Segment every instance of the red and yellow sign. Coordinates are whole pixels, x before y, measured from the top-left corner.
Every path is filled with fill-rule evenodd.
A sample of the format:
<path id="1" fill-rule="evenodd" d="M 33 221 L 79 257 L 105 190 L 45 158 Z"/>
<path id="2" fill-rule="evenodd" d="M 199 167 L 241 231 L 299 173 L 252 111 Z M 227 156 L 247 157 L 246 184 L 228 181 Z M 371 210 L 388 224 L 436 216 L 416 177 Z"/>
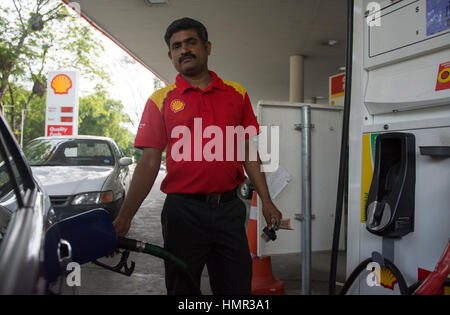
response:
<path id="1" fill-rule="evenodd" d="M 171 102 L 170 107 L 173 112 L 176 113 L 184 109 L 185 105 L 185 104 L 182 100 L 176 99 Z"/>
<path id="2" fill-rule="evenodd" d="M 450 61 L 439 65 L 439 67 L 436 85 L 436 91 L 450 89 Z"/>
<path id="3" fill-rule="evenodd" d="M 56 76 L 52 79 L 51 86 L 53 89 L 55 94 L 68 94 L 68 92 L 72 86 L 72 81 L 69 76 L 68 76 L 64 74 L 60 74 Z"/>
<path id="4" fill-rule="evenodd" d="M 47 92 L 46 103 L 45 136 L 74 135 L 78 135 L 78 111 L 79 107 L 78 84 L 78 72 L 75 70 L 53 70 L 48 72 Z"/>
<path id="5" fill-rule="evenodd" d="M 329 97 L 330 105 L 343 105 L 344 103 L 345 89 L 345 73 L 340 74 L 329 77 Z"/>

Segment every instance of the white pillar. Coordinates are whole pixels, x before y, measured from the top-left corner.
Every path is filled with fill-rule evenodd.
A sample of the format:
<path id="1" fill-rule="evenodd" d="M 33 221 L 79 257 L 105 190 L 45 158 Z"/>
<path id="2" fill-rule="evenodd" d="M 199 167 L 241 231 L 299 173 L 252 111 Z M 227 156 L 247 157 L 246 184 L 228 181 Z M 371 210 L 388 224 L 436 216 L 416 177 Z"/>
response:
<path id="1" fill-rule="evenodd" d="M 304 56 L 300 55 L 294 55 L 290 57 L 290 89 L 289 102 L 304 102 Z"/>

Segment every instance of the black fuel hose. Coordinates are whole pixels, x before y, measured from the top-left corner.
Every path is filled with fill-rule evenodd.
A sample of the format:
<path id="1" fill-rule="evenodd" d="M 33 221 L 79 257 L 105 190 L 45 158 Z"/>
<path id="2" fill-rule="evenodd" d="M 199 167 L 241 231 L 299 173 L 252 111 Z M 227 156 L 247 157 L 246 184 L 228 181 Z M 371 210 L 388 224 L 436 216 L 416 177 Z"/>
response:
<path id="1" fill-rule="evenodd" d="M 389 269 L 397 280 L 399 286 L 400 294 L 403 295 L 409 295 L 408 287 L 404 278 L 399 269 L 388 259 L 384 258 L 384 268 Z M 359 264 L 353 271 L 345 283 L 344 286 L 339 294 L 344 295 L 347 293 L 351 286 L 358 277 L 366 268 L 369 263 L 373 262 L 373 258 L 368 258 Z"/>
<path id="2" fill-rule="evenodd" d="M 352 79 L 351 81 L 352 65 L 353 37 L 353 16 L 354 0 L 347 0 L 347 36 L 346 59 L 345 95 L 343 119 L 343 124 L 341 142 L 340 157 L 338 181 L 337 198 L 336 202 L 335 221 L 333 237 L 330 269 L 329 284 L 329 295 L 335 295 L 337 264 L 341 224 L 342 216 L 346 177 L 346 173 L 348 168 L 348 143 L 349 125 L 350 111 L 351 89 Z"/>
<path id="3" fill-rule="evenodd" d="M 117 247 L 123 249 L 131 251 L 145 253 L 157 257 L 161 258 L 166 261 L 173 263 L 178 269 L 185 277 L 192 289 L 192 293 L 196 295 L 200 295 L 202 294 L 198 284 L 194 280 L 186 264 L 180 259 L 168 251 L 163 248 L 159 246 L 132 239 L 122 237 L 118 237 L 117 242 Z"/>

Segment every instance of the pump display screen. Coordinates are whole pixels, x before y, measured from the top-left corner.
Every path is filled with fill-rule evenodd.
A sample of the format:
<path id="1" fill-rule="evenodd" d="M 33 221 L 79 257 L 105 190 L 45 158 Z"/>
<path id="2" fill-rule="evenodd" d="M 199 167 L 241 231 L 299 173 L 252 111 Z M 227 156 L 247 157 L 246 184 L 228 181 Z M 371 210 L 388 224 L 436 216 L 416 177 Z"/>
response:
<path id="1" fill-rule="evenodd" d="M 427 0 L 426 6 L 427 14 L 427 36 L 428 36 L 450 29 L 450 1 L 446 0 Z"/>

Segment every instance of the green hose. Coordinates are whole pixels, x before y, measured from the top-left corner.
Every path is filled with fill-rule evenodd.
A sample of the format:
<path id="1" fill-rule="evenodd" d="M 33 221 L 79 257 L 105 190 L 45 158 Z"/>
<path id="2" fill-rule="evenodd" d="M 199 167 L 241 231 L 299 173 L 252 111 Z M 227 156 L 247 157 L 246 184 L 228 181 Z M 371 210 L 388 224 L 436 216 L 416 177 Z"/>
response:
<path id="1" fill-rule="evenodd" d="M 173 263 L 184 276 L 186 276 L 188 282 L 191 286 L 194 294 L 200 295 L 202 294 L 199 287 L 194 280 L 192 276 L 186 263 L 168 251 L 163 248 L 159 246 L 132 239 L 125 238 L 120 236 L 117 240 L 117 247 L 120 248 L 132 251 L 145 253 L 153 256 L 161 258 L 166 261 Z"/>
<path id="2" fill-rule="evenodd" d="M 180 259 L 169 252 L 158 246 L 149 243 L 145 243 L 145 247 L 142 253 L 146 253 L 163 259 L 172 262 L 182 269 L 188 272 L 189 272 L 187 265 Z"/>

